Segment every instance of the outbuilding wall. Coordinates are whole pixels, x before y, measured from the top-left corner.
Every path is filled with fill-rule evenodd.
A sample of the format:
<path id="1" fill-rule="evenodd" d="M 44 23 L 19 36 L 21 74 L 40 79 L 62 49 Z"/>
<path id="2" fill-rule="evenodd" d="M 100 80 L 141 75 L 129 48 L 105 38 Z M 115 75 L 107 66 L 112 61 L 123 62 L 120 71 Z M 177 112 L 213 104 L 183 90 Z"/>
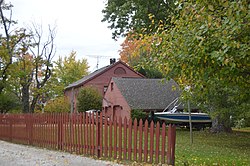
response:
<path id="1" fill-rule="evenodd" d="M 119 61 L 112 65 L 106 70 L 102 73 L 99 74 L 88 80 L 82 84 L 78 86 L 66 89 L 64 93 L 66 98 L 74 105 L 74 110 L 76 113 L 77 97 L 78 92 L 79 94 L 80 89 L 84 87 L 89 86 L 96 88 L 102 96 L 103 97 L 105 93 L 103 89 L 107 88 L 110 81 L 112 77 L 122 77 L 137 78 L 141 78 L 144 76 L 136 72 L 131 68 L 129 67 L 124 63 Z M 73 96 L 73 101 L 72 99 Z"/>
<path id="2" fill-rule="evenodd" d="M 108 88 L 106 93 L 104 97 L 103 104 L 103 110 L 109 117 L 113 118 L 117 117 L 116 118 L 122 117 L 123 120 L 126 116 L 128 120 L 130 117 L 131 109 L 130 107 L 123 96 L 120 91 L 117 87 L 115 83 L 111 79 L 111 81 Z"/>

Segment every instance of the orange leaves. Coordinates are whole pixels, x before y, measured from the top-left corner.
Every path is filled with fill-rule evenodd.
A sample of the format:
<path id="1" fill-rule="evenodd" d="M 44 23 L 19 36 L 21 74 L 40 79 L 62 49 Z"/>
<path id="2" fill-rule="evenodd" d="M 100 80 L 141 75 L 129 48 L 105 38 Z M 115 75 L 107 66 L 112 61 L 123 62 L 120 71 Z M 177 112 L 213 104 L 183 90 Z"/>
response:
<path id="1" fill-rule="evenodd" d="M 141 34 L 137 35 L 130 34 L 132 35 L 128 35 L 124 42 L 121 44 L 122 48 L 120 51 L 120 56 L 121 60 L 131 65 L 133 61 L 137 61 L 142 57 L 148 57 L 150 54 L 152 48 L 151 47 L 152 40 L 153 38 L 151 35 L 146 37 Z"/>

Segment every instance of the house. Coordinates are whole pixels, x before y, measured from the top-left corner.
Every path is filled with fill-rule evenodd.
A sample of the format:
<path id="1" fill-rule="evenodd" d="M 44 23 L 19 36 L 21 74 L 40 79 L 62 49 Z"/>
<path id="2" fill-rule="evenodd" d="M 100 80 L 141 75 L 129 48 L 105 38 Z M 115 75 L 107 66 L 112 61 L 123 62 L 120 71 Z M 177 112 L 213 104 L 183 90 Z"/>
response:
<path id="1" fill-rule="evenodd" d="M 103 99 L 103 110 L 106 114 L 112 118 L 121 116 L 122 118 L 126 117 L 130 119 L 131 111 L 137 109 L 142 110 L 146 112 L 157 111 L 162 111 L 171 103 L 178 97 L 180 96 L 181 92 L 177 83 L 173 80 L 165 81 L 167 80 L 157 79 L 135 78 L 112 78 Z"/>
<path id="2" fill-rule="evenodd" d="M 121 61 L 115 61 L 115 59 L 110 59 L 110 65 L 104 67 L 97 70 L 92 73 L 73 83 L 67 86 L 64 91 L 65 97 L 67 97 L 71 102 L 71 112 L 76 111 L 77 94 L 78 94 L 80 89 L 87 86 L 91 86 L 96 88 L 103 97 L 107 89 L 109 83 L 112 77 L 120 77 L 139 78 L 143 78 L 145 77 L 141 74 L 135 71 L 125 63 Z"/>

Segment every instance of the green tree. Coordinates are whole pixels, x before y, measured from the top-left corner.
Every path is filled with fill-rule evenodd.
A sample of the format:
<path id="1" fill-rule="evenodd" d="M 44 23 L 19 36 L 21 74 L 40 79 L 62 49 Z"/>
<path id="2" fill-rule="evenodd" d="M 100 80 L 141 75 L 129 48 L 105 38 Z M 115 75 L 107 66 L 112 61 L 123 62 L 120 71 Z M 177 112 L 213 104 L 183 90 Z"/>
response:
<path id="1" fill-rule="evenodd" d="M 19 97 L 22 103 L 22 108 L 23 112 L 30 112 L 30 86 L 32 85 L 33 77 L 34 66 L 33 63 L 33 56 L 27 54 L 21 55 L 23 54 L 19 55 L 17 61 L 14 62 L 11 68 L 11 79 L 9 82 L 13 84 L 16 88 L 17 89 L 13 89 Z"/>
<path id="2" fill-rule="evenodd" d="M 134 121 L 136 118 L 138 121 L 138 123 L 141 118 L 144 122 L 147 118 L 148 116 L 148 114 L 142 110 L 136 109 L 135 109 L 131 111 L 131 119 Z"/>
<path id="3" fill-rule="evenodd" d="M 20 41 L 27 37 L 25 31 L 25 29 L 21 28 L 13 28 L 13 27 L 17 22 L 12 20 L 12 9 L 13 5 L 5 3 L 3 0 L 0 0 L 0 26 L 3 31 L 0 32 L 0 95 L 3 91 L 5 94 L 4 90 L 8 85 L 8 80 L 10 77 L 10 71 L 9 71 L 12 65 L 14 57 L 16 53 L 17 48 L 19 48 Z M 9 16 L 5 16 L 7 15 L 8 12 Z"/>
<path id="4" fill-rule="evenodd" d="M 44 112 L 50 112 L 48 113 L 55 112 L 70 112 L 70 102 L 62 96 L 63 97 L 58 97 L 49 101 L 48 102 L 44 108 Z"/>
<path id="5" fill-rule="evenodd" d="M 175 79 L 183 89 L 188 86 L 192 87 L 185 96 L 194 100 L 213 115 L 214 119 L 213 127 L 214 131 L 230 130 L 229 116 L 237 113 L 240 108 L 241 113 L 249 112 L 250 104 L 249 90 L 250 88 L 249 76 L 250 66 L 249 45 L 250 37 L 249 39 L 250 30 L 249 22 L 250 18 L 249 11 L 249 4 L 247 0 L 233 1 L 193 1 L 184 1 L 177 6 L 182 6 L 178 10 L 178 15 L 172 16 L 171 21 L 174 26 L 170 28 L 164 27 L 159 27 L 168 30 L 162 31 L 154 36 L 153 48 L 154 52 L 147 63 L 158 67 L 162 72 L 167 74 L 171 78 Z"/>
<path id="6" fill-rule="evenodd" d="M 88 67 L 87 59 L 83 59 L 79 60 L 76 59 L 76 52 L 74 51 L 72 51 L 68 57 L 66 55 L 64 58 L 60 57 L 59 58 L 55 63 L 55 66 L 53 72 L 52 78 L 50 81 L 50 94 L 52 98 L 56 96 L 61 96 L 65 95 L 63 93 L 64 88 L 70 84 L 80 79 L 88 74 L 88 70 L 89 66 Z"/>
<path id="7" fill-rule="evenodd" d="M 13 110 L 22 110 L 20 109 L 21 105 L 21 102 L 20 104 L 19 100 L 15 94 L 8 92 L 4 92 L 6 93 L 1 93 L 0 96 L 0 113 L 5 113 L 9 112 Z"/>
<path id="8" fill-rule="evenodd" d="M 125 36 L 128 32 L 132 31 L 134 33 L 150 33 L 155 31 L 158 23 L 168 23 L 168 16 L 174 11 L 175 5 L 175 0 L 160 0 L 156 1 L 148 0 L 108 0 L 105 5 L 105 9 L 102 10 L 104 17 L 102 21 L 106 21 L 110 24 L 109 28 L 113 30 L 113 37 L 114 39 L 120 36 L 120 35 Z M 154 24 L 152 24 L 151 17 L 154 17 Z"/>
<path id="9" fill-rule="evenodd" d="M 86 87 L 81 89 L 77 97 L 77 110 L 80 112 L 85 112 L 89 110 L 101 110 L 102 106 L 102 97 L 99 93 L 98 90 L 92 87 Z"/>

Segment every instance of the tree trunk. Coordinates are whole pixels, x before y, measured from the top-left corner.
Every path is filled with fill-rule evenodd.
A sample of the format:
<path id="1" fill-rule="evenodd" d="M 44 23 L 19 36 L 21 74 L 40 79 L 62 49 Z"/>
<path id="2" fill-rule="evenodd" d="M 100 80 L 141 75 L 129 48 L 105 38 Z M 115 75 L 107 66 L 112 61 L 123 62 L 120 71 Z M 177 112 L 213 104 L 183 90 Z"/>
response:
<path id="1" fill-rule="evenodd" d="M 4 85 L 2 84 L 4 84 L 2 80 L 0 82 L 0 94 L 2 94 L 4 87 Z"/>
<path id="2" fill-rule="evenodd" d="M 22 88 L 22 101 L 23 109 L 23 113 L 30 113 L 29 104 L 29 85 L 23 85 Z"/>
<path id="3" fill-rule="evenodd" d="M 36 105 L 37 102 L 40 95 L 38 95 L 34 96 L 34 97 L 31 104 L 30 111 L 31 113 L 35 113 L 34 112 Z"/>
<path id="4" fill-rule="evenodd" d="M 223 118 L 223 119 L 218 116 L 216 117 L 212 120 L 212 125 L 211 132 L 215 133 L 224 132 L 232 132 L 232 128 L 231 128 L 229 120 Z"/>

